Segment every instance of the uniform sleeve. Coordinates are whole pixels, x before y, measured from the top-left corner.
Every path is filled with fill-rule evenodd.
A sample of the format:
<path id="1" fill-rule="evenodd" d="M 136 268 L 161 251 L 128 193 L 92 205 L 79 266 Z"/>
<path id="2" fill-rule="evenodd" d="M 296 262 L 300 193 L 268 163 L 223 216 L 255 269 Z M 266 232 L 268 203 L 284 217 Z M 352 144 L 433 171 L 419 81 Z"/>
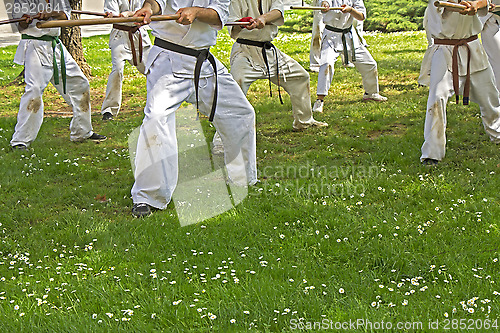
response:
<path id="1" fill-rule="evenodd" d="M 15 0 L 13 4 L 12 14 L 12 18 L 16 19 L 21 17 L 25 14 L 31 14 L 28 12 L 23 12 L 22 3 L 20 0 Z"/>
<path id="2" fill-rule="evenodd" d="M 280 26 L 284 24 L 284 9 L 283 0 L 276 0 L 272 1 L 270 10 L 268 11 L 277 10 L 281 12 L 281 18 L 271 23 L 274 25 L 279 26 Z"/>
<path id="3" fill-rule="evenodd" d="M 233 0 L 230 2 L 229 9 L 229 14 L 228 21 L 237 21 L 242 18 L 247 17 L 248 11 L 247 3 L 240 0 Z M 228 28 L 231 38 L 236 39 L 238 38 L 238 34 L 234 31 L 240 31 L 240 29 L 234 29 L 234 27 L 228 27 Z"/>
<path id="4" fill-rule="evenodd" d="M 166 1 L 168 0 L 156 0 L 157 3 L 160 7 L 160 12 L 161 14 L 165 14 L 164 11 L 166 7 Z"/>
<path id="5" fill-rule="evenodd" d="M 208 6 L 206 7 L 216 11 L 219 17 L 220 22 L 221 20 L 221 25 L 213 26 L 219 30 L 223 27 L 228 20 L 229 14 L 229 10 L 230 0 L 211 0 Z"/>
<path id="6" fill-rule="evenodd" d="M 120 13 L 119 5 L 117 0 L 105 0 L 104 5 L 104 12 L 109 12 L 113 14 L 114 16 L 118 16 Z"/>
<path id="7" fill-rule="evenodd" d="M 69 19 L 71 18 L 71 13 L 72 9 L 67 0 L 58 0 L 60 1 L 55 1 L 53 6 L 51 10 L 63 12 L 66 16 L 68 20 Z"/>
<path id="8" fill-rule="evenodd" d="M 353 6 L 352 7 L 363 14 L 363 15 L 366 20 L 366 9 L 363 0 L 354 0 Z"/>

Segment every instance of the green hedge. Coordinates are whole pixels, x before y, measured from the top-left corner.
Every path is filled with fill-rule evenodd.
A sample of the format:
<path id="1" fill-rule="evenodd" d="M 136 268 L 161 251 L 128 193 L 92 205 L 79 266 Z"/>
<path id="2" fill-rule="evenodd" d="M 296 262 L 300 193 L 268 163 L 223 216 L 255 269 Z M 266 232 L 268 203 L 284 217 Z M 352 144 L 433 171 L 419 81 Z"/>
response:
<path id="1" fill-rule="evenodd" d="M 368 0 L 364 2 L 367 9 L 367 17 L 364 23 L 364 31 L 376 31 L 387 32 L 404 31 L 423 30 L 422 24 L 425 9 L 427 5 L 427 0 L 421 0 L 409 1 L 405 0 Z M 287 11 L 285 25 L 281 27 L 281 31 L 294 32 L 311 32 L 312 24 L 312 11 Z"/>

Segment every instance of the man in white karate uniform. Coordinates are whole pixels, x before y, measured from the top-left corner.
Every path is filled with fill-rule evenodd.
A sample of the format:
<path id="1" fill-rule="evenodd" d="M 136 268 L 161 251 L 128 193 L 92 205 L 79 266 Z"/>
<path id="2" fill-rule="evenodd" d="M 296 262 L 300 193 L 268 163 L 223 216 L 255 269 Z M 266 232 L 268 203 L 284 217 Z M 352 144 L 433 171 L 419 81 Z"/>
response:
<path id="1" fill-rule="evenodd" d="M 468 1 L 461 1 L 468 8 L 460 13 L 453 9 L 434 7 L 434 1 L 430 0 L 427 10 L 427 22 L 426 27 L 434 42 L 426 51 L 422 64 L 419 84 L 429 85 L 429 93 L 425 123 L 424 134 L 425 141 L 421 149 L 421 163 L 428 165 L 435 165 L 444 158 L 446 142 L 446 105 L 449 97 L 455 94 L 457 103 L 459 102 L 459 95 L 462 91 L 464 105 L 469 104 L 469 99 L 479 104 L 484 128 L 492 141 L 500 142 L 500 106 L 499 95 L 487 56 L 477 36 L 481 32 L 482 26 L 477 14 L 483 15 L 487 13 L 488 0 Z M 456 57 L 452 55 L 456 50 Z M 470 57 L 470 64 L 466 61 Z"/>
<path id="2" fill-rule="evenodd" d="M 497 90 L 500 90 L 500 0 L 493 0 L 489 8 L 489 13 L 486 15 L 479 18 L 483 24 L 483 28 L 481 32 L 481 41 L 486 52 L 495 77 Z"/>
<path id="3" fill-rule="evenodd" d="M 240 185 L 253 184 L 257 181 L 256 158 L 255 113 L 242 91 L 224 66 L 208 52 L 208 48 L 216 43 L 217 30 L 222 28 L 228 17 L 229 0 L 146 0 L 142 8 L 136 12 L 134 16 L 144 16 L 144 24 L 149 23 L 151 15 L 156 14 L 170 15 L 178 13 L 181 17 L 176 21 L 153 22 L 151 27 L 156 38 L 147 60 L 146 68 L 148 93 L 144 120 L 140 130 L 135 159 L 135 183 L 131 191 L 134 204 L 132 212 L 135 217 L 143 217 L 151 214 L 152 208 L 165 209 L 170 201 L 178 179 L 178 156 L 175 125 L 175 112 L 184 101 L 199 104 L 199 111 L 209 116 L 221 136 L 225 149 L 225 162 L 230 182 Z"/>
<path id="4" fill-rule="evenodd" d="M 89 83 L 73 58 L 59 40 L 60 28 L 38 29 L 35 24 L 40 21 L 56 19 L 69 19 L 71 10 L 66 0 L 14 0 L 14 18 L 26 17 L 26 21 L 19 22 L 19 30 L 22 36 L 15 55 L 14 62 L 25 67 L 25 93 L 22 95 L 14 133 L 10 145 L 16 149 L 26 150 L 36 138 L 40 129 L 43 119 L 44 108 L 42 95 L 49 82 L 53 84 L 64 99 L 73 108 L 73 116 L 70 126 L 70 141 L 82 141 L 86 139 L 97 141 L 105 141 L 106 137 L 93 132 L 91 123 L 90 90 Z"/>
<path id="5" fill-rule="evenodd" d="M 323 112 L 324 99 L 328 92 L 333 79 L 334 69 L 334 64 L 342 52 L 344 55 L 344 63 L 352 62 L 360 73 L 362 77 L 363 86 L 365 90 L 363 97 L 363 101 L 386 101 L 387 98 L 379 94 L 378 73 L 377 64 L 365 46 L 363 40 L 358 36 L 352 23 L 354 19 L 361 21 L 365 19 L 366 13 L 366 9 L 362 0 L 328 0 L 322 2 L 322 6 L 325 7 L 323 18 L 325 25 L 321 45 L 320 68 L 318 76 L 317 93 L 317 99 L 313 107 L 313 111 L 319 112 Z M 342 10 L 328 10 L 330 7 L 342 7 Z"/>
<path id="6" fill-rule="evenodd" d="M 112 64 L 112 69 L 107 81 L 106 95 L 103 102 L 101 110 L 103 120 L 112 120 L 119 112 L 122 100 L 122 86 L 124 67 L 127 61 L 136 67 L 141 74 L 145 74 L 145 61 L 151 47 L 151 42 L 148 33 L 145 28 L 139 27 L 133 24 L 114 24 L 110 34 L 109 42 L 109 46 L 111 50 Z M 108 15 L 108 17 L 127 17 L 131 16 L 142 7 L 143 0 L 105 0 L 104 6 L 104 10 Z"/>

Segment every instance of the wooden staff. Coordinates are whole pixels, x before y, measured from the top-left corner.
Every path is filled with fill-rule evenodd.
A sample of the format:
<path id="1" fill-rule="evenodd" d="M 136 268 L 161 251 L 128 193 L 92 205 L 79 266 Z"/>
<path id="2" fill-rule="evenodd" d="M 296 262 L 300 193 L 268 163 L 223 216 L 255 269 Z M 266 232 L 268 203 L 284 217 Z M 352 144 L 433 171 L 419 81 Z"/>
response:
<path id="1" fill-rule="evenodd" d="M 326 8 L 327 7 L 309 6 L 291 6 L 290 9 L 301 10 L 325 10 Z M 330 7 L 327 9 L 332 10 L 341 10 L 344 8 L 340 7 Z"/>
<path id="2" fill-rule="evenodd" d="M 445 1 L 435 1 L 434 3 L 435 7 L 440 7 L 454 9 L 459 10 L 463 10 L 467 9 L 467 6 L 455 3 L 453 3 Z"/>
<path id="3" fill-rule="evenodd" d="M 106 17 L 107 15 L 104 13 L 88 11 L 74 10 L 72 10 L 72 13 L 75 14 L 91 15 L 98 16 Z"/>
<path id="4" fill-rule="evenodd" d="M 25 17 L 21 17 L 23 18 L 12 19 L 4 20 L 0 21 L 0 25 L 7 24 L 17 23 L 20 22 L 25 21 L 28 19 Z"/>
<path id="5" fill-rule="evenodd" d="M 55 20 L 43 22 L 38 22 L 37 25 L 38 28 L 69 27 L 78 26 L 92 25 L 109 24 L 121 23 L 138 22 L 143 22 L 143 17 L 112 17 L 114 18 L 91 19 L 67 20 Z M 159 21 L 176 20 L 181 16 L 177 14 L 175 15 L 166 16 L 162 15 L 157 15 L 151 16 L 151 21 Z M 245 26 L 250 24 L 250 22 L 228 22 L 224 25 L 229 26 Z"/>
<path id="6" fill-rule="evenodd" d="M 143 22 L 144 17 L 115 17 L 111 18 L 86 19 L 70 20 L 55 20 L 43 22 L 39 22 L 35 25 L 39 28 L 69 27 L 78 26 L 94 25 L 109 24 L 130 23 L 137 22 Z M 151 21 L 161 21 L 176 20 L 181 16 L 177 14 L 178 15 L 157 15 L 151 16 Z"/>

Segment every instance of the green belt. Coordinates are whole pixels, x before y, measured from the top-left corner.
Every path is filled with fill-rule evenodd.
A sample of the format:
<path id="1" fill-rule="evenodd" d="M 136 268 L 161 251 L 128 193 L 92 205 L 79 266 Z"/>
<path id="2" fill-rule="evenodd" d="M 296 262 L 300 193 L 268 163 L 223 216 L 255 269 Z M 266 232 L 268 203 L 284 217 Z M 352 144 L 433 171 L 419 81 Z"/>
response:
<path id="1" fill-rule="evenodd" d="M 54 81 L 55 85 L 59 85 L 59 70 L 57 64 L 56 56 L 55 52 L 57 45 L 59 45 L 61 57 L 61 73 L 63 84 L 63 91 L 66 95 L 66 67 L 63 48 L 62 44 L 57 36 L 51 36 L 45 35 L 40 37 L 36 37 L 25 34 L 22 34 L 22 39 L 38 40 L 52 42 L 53 58 L 53 73 Z"/>

